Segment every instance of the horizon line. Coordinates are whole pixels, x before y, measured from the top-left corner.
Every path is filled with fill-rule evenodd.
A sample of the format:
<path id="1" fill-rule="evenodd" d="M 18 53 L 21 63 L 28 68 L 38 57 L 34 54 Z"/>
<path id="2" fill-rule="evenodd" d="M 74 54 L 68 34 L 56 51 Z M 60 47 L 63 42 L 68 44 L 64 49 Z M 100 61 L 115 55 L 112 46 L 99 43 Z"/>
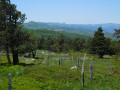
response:
<path id="1" fill-rule="evenodd" d="M 40 21 L 36 21 L 30 20 L 32 21 L 26 21 L 23 23 L 35 22 L 48 23 L 53 23 L 66 24 L 80 24 L 80 23 L 72 23 L 60 22 L 50 22 Z M 109 22 L 111 23 L 96 23 L 97 24 L 120 24 L 120 23 L 113 23 Z M 83 24 L 85 25 L 95 25 L 95 22 L 94 24 L 89 24 L 91 23 L 87 24 Z M 81 23 L 82 24 L 84 23 Z"/>

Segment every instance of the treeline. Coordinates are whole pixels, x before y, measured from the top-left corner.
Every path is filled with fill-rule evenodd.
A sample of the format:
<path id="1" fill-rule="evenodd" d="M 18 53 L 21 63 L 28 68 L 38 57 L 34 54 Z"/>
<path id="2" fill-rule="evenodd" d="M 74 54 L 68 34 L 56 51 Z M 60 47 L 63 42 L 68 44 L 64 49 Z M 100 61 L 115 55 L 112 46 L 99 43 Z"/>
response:
<path id="1" fill-rule="evenodd" d="M 64 37 L 64 35 L 62 34 L 55 38 L 51 36 L 47 37 L 48 38 L 42 37 L 37 37 L 33 36 L 29 39 L 25 45 L 24 43 L 24 49 L 20 49 L 23 50 L 22 53 L 25 53 L 26 51 L 30 53 L 32 53 L 32 57 L 34 58 L 36 53 L 36 50 L 46 50 L 52 52 L 61 52 L 66 53 L 72 51 L 80 52 L 82 53 L 86 53 L 97 54 L 101 59 L 106 54 L 113 55 L 118 53 L 119 51 L 119 42 L 117 41 L 113 41 L 109 38 L 105 38 L 104 35 L 102 28 L 101 27 L 97 29 L 99 30 L 97 31 L 96 31 L 94 36 L 93 38 L 89 38 L 87 41 L 83 39 L 77 38 L 68 38 Z"/>
<path id="2" fill-rule="evenodd" d="M 83 49 L 85 46 L 85 40 L 84 39 L 82 40 L 79 38 L 72 39 L 70 38 L 66 38 L 62 35 L 64 34 L 62 34 L 57 37 L 59 38 L 54 38 L 50 36 L 46 38 L 41 37 L 37 37 L 35 38 L 34 36 L 34 39 L 29 40 L 29 45 L 25 45 L 28 47 L 32 48 L 32 46 L 35 50 L 35 47 L 37 51 L 37 49 L 42 50 L 47 50 L 53 52 L 64 52 L 65 53 L 71 50 L 77 51 L 80 52 L 82 48 Z"/>
<path id="3" fill-rule="evenodd" d="M 60 35 L 63 34 L 64 36 L 64 38 L 73 38 L 71 39 L 78 38 L 87 40 L 91 37 L 88 36 L 75 33 L 72 33 L 68 31 L 56 31 L 44 29 L 31 30 L 23 28 L 25 29 L 23 30 L 26 30 L 32 33 L 34 33 L 32 34 L 38 37 L 42 37 L 46 38 L 50 36 L 54 38 L 56 38 Z"/>
<path id="4" fill-rule="evenodd" d="M 36 39 L 32 42 L 34 45 L 37 45 L 32 48 L 35 48 L 36 46 L 36 51 L 37 49 L 42 50 L 47 50 L 53 52 L 62 52 L 66 53 L 70 51 L 72 51 L 83 52 L 81 53 L 85 52 L 93 54 L 97 54 L 100 58 L 104 58 L 102 57 L 106 54 L 113 55 L 117 54 L 117 56 L 120 52 L 119 53 L 120 49 L 120 42 L 118 41 L 113 41 L 109 38 L 107 38 L 105 37 L 101 26 L 100 28 L 99 26 L 98 31 L 96 31 L 93 38 L 89 38 L 87 41 L 83 39 L 77 38 L 68 38 L 64 37 L 64 35 L 62 34 L 60 35 L 56 38 L 55 38 L 51 36 L 50 36 L 46 38 L 42 37 L 38 37 L 38 39 Z M 30 41 L 29 43 L 31 43 Z M 36 41 L 36 44 L 35 43 Z"/>

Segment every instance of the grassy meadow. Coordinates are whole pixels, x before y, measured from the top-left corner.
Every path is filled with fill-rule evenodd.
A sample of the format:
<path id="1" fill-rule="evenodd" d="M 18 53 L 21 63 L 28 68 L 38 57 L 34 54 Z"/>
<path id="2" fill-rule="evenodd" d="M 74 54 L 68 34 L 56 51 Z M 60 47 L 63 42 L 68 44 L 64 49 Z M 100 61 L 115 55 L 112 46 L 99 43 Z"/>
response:
<path id="1" fill-rule="evenodd" d="M 81 70 L 83 62 L 84 57 L 84 53 L 79 53 L 73 52 L 75 53 L 61 54 L 55 54 L 49 55 L 49 62 L 46 55 L 41 53 L 41 51 L 37 51 L 36 59 L 29 58 L 29 60 L 24 60 L 20 59 L 20 64 L 18 65 L 8 65 L 6 56 L 3 54 L 1 54 L 0 59 L 0 90 L 7 90 L 8 88 L 8 74 L 11 73 L 12 81 L 11 80 L 12 90 L 120 90 L 120 58 L 116 59 L 118 60 L 114 59 L 117 57 L 113 56 L 108 56 L 111 58 L 103 59 L 99 59 L 96 55 L 86 54 L 85 68 L 84 71 L 85 83 L 85 87 L 82 87 L 81 80 Z M 92 59 L 93 66 L 93 83 L 91 83 L 90 78 L 89 66 L 91 62 Z M 77 58 L 80 57 L 80 60 L 79 69 L 72 69 L 70 68 L 76 65 L 77 65 Z M 59 64 L 59 57 L 61 58 L 62 56 L 62 61 L 60 66 Z M 110 64 L 110 60 L 111 62 L 112 67 L 112 71 L 111 73 Z M 93 57 L 93 61 L 92 58 L 92 56 Z M 48 62 L 48 66 L 47 63 L 47 61 Z"/>

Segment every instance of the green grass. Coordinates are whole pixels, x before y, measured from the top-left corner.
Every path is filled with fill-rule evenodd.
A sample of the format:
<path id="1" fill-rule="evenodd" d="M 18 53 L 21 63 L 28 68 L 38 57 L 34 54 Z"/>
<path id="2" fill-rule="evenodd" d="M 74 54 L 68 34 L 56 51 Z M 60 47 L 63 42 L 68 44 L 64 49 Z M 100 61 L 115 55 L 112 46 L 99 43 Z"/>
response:
<path id="1" fill-rule="evenodd" d="M 26 61 L 24 60 L 20 60 L 20 65 L 15 65 L 17 66 L 5 64 L 7 63 L 6 58 L 5 56 L 1 56 L 2 58 L 1 62 L 2 64 L 0 67 L 0 90 L 7 90 L 8 88 L 8 74 L 11 73 L 12 75 L 12 90 L 120 90 L 120 58 L 117 60 L 116 61 L 114 55 L 113 57 L 112 55 L 110 59 L 100 59 L 95 55 L 93 55 L 87 54 L 85 64 L 85 85 L 84 89 L 81 85 L 81 68 L 83 61 L 84 54 L 80 53 L 82 54 L 77 53 L 75 54 L 70 53 L 70 55 L 63 56 L 62 59 L 62 64 L 60 67 L 58 62 L 59 60 L 59 54 L 51 55 L 49 57 L 49 64 L 47 67 L 47 56 L 45 55 L 39 55 L 40 58 L 35 60 L 26 64 Z M 93 83 L 90 82 L 89 75 L 89 65 L 91 61 L 91 57 L 94 56 L 93 65 L 94 70 L 93 75 Z M 76 65 L 77 65 L 77 57 L 79 56 L 81 57 L 80 64 L 80 68 L 78 71 L 78 73 L 76 69 L 69 69 L 73 66 Z M 110 68 L 110 61 L 111 59 L 113 69 L 113 73 L 111 73 Z M 72 56 L 74 56 L 74 65 L 73 64 Z"/>

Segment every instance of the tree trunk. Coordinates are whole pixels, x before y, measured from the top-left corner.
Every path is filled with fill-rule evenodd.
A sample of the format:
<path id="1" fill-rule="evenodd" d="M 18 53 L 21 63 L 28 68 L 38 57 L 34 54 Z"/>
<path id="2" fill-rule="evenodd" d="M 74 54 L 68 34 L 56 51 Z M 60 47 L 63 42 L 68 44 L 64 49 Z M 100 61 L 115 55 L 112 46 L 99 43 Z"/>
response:
<path id="1" fill-rule="evenodd" d="M 18 50 L 12 50 L 13 62 L 14 66 L 15 65 L 19 64 L 18 54 Z"/>
<path id="2" fill-rule="evenodd" d="M 35 51 L 32 51 L 32 57 L 35 58 L 36 53 L 36 49 Z"/>
<path id="3" fill-rule="evenodd" d="M 8 61 L 9 64 L 11 64 L 11 60 L 10 59 L 8 47 L 6 49 L 6 54 Z"/>

